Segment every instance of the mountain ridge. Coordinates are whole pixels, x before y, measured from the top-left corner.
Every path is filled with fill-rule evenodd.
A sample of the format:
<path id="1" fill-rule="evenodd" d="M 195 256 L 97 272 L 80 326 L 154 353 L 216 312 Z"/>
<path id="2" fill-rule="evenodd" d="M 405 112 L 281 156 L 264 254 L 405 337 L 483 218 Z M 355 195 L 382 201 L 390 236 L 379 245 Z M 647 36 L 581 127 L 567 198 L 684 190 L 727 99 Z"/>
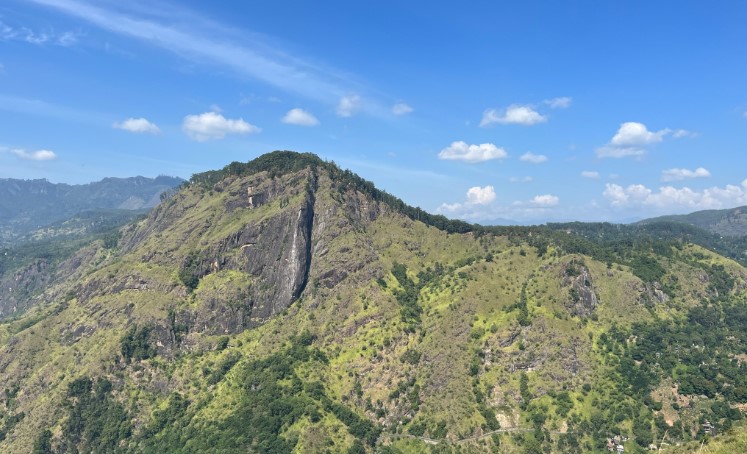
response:
<path id="1" fill-rule="evenodd" d="M 742 206 L 733 208 L 717 210 L 703 210 L 681 215 L 669 215 L 646 219 L 637 222 L 636 224 L 646 224 L 667 221 L 684 223 L 695 226 L 719 235 L 732 236 L 743 236 L 747 235 L 747 206 Z"/>
<path id="2" fill-rule="evenodd" d="M 0 179 L 0 246 L 15 244 L 27 234 L 73 217 L 85 211 L 100 209 L 147 210 L 159 203 L 161 194 L 182 184 L 183 180 L 173 177 L 161 176 L 154 178 L 138 177 L 125 178 L 108 177 L 96 182 L 78 185 L 72 185 L 64 183 L 52 183 L 45 179 L 30 180 Z"/>
<path id="3" fill-rule="evenodd" d="M 723 431 L 739 416 L 730 408 L 746 399 L 744 380 L 729 361 L 743 353 L 747 335 L 737 322 L 744 316 L 747 270 L 739 264 L 679 237 L 594 236 L 577 226 L 484 228 L 423 213 L 382 192 L 350 172 L 312 157 L 282 151 L 194 177 L 142 219 L 127 225 L 112 239 L 93 239 L 60 264 L 28 314 L 0 323 L 0 381 L 7 384 L 0 402 L 0 451 L 201 452 L 465 452 L 595 452 L 613 435 L 628 435 L 627 452 L 641 452 L 663 435 L 685 442 L 701 435 L 704 415 Z"/>

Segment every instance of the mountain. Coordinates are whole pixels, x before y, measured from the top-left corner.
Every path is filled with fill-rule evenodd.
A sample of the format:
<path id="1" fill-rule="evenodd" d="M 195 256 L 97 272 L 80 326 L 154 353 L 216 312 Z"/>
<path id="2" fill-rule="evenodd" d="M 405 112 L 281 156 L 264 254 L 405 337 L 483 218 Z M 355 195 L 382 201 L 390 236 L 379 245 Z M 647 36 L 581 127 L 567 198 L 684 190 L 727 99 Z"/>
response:
<path id="1" fill-rule="evenodd" d="M 99 214 L 120 210 L 132 211 L 150 209 L 159 203 L 161 194 L 181 184 L 183 180 L 171 177 L 160 176 L 155 178 L 136 177 L 128 178 L 106 178 L 98 182 L 80 185 L 55 184 L 45 180 L 32 180 L 0 179 L 0 246 L 8 246 L 33 237 L 46 236 L 70 232 L 44 231 L 47 227 L 81 215 L 85 212 L 100 210 Z M 125 214 L 113 212 L 115 217 Z"/>
<path id="2" fill-rule="evenodd" d="M 726 431 L 738 431 L 747 397 L 747 268 L 680 235 L 611 235 L 617 227 L 480 227 L 431 215 L 310 154 L 273 152 L 246 163 L 233 163 L 220 170 L 198 174 L 144 217 L 109 235 L 88 238 L 84 244 L 64 243 L 70 254 L 50 266 L 49 278 L 25 313 L 0 324 L 0 452 L 356 452 L 408 453 L 413 452 L 604 452 L 615 436 L 628 452 L 643 452 L 665 439 L 671 446 L 713 436 L 727 443 Z M 14 285 L 22 285 L 38 271 L 32 266 Z"/>
<path id="3" fill-rule="evenodd" d="M 729 209 L 717 210 L 707 210 L 699 211 L 684 215 L 675 215 L 663 216 L 639 221 L 638 224 L 647 224 L 665 221 L 689 224 L 719 235 L 728 236 L 743 236 L 747 235 L 747 206 Z"/>

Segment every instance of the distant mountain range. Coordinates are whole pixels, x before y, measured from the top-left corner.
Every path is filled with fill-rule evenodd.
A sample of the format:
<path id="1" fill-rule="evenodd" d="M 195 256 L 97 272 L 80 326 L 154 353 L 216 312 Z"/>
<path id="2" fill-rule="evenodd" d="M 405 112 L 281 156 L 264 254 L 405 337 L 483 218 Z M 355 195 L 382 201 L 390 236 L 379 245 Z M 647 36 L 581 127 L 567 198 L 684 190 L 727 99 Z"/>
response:
<path id="1" fill-rule="evenodd" d="M 38 238 L 45 228 L 81 215 L 85 212 L 100 210 L 108 210 L 104 213 L 98 213 L 100 219 L 112 214 L 119 218 L 130 212 L 150 209 L 159 203 L 161 194 L 181 184 L 183 179 L 165 176 L 150 178 L 139 176 L 128 178 L 106 178 L 100 181 L 82 185 L 54 184 L 45 179 L 37 180 L 0 179 L 0 246 L 16 244 L 26 238 L 31 237 Z M 54 228 L 46 232 L 46 236 L 69 232 L 69 228 L 61 230 Z M 126 213 L 114 213 L 110 210 L 126 210 Z M 81 218 L 96 217 L 88 213 Z M 81 230 L 79 224 L 76 229 Z"/>
<path id="2" fill-rule="evenodd" d="M 648 224 L 668 221 L 689 224 L 716 234 L 727 236 L 742 236 L 747 234 L 747 206 L 720 210 L 707 210 L 699 211 L 684 215 L 670 215 L 647 219 L 637 222 L 637 224 Z"/>

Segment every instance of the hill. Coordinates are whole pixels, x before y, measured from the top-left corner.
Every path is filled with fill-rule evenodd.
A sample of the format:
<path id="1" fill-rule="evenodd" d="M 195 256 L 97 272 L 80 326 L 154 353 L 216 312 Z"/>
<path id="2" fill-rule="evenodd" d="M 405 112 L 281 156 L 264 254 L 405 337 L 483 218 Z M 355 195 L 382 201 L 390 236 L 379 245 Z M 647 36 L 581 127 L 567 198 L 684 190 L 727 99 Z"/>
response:
<path id="1" fill-rule="evenodd" d="M 123 227 L 118 235 L 92 239 L 53 267 L 55 275 L 26 314 L 0 324 L 0 452 L 549 452 L 600 452 L 615 435 L 629 452 L 643 452 L 666 435 L 669 442 L 683 443 L 729 429 L 747 402 L 747 268 L 680 235 L 613 237 L 549 227 L 480 227 L 432 215 L 407 205 L 357 176 L 309 154 L 273 152 L 248 163 L 234 163 L 221 170 L 199 174 L 142 219 Z"/>
<path id="2" fill-rule="evenodd" d="M 640 221 L 636 224 L 647 224 L 656 223 L 664 221 L 669 222 L 676 222 L 689 224 L 716 234 L 726 236 L 743 236 L 747 235 L 747 207 L 737 207 L 737 208 L 718 210 L 705 210 L 683 215 L 675 215 L 663 216 Z"/>
<path id="3" fill-rule="evenodd" d="M 106 178 L 98 182 L 80 185 L 55 184 L 45 180 L 32 180 L 0 179 L 0 246 L 10 246 L 31 238 L 48 237 L 60 234 L 69 234 L 70 230 L 56 231 L 47 229 L 52 225 L 80 216 L 87 216 L 82 213 L 99 210 L 98 215 L 112 213 L 115 218 L 122 215 L 111 210 L 148 210 L 159 203 L 161 194 L 181 184 L 183 180 L 171 177 L 160 176 L 156 178 L 135 177 L 129 178 Z"/>

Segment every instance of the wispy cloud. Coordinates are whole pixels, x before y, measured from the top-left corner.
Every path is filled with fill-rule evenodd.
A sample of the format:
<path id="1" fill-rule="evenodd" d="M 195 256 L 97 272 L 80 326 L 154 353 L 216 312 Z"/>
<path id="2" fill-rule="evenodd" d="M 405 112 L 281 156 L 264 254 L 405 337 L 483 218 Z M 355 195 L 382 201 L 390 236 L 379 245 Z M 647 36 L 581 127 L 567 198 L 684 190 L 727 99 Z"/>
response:
<path id="1" fill-rule="evenodd" d="M 599 179 L 600 175 L 598 171 L 582 171 L 580 174 L 582 177 L 590 179 Z"/>
<path id="2" fill-rule="evenodd" d="M 152 9 L 141 8 L 137 10 L 128 3 L 96 3 L 83 0 L 31 0 L 35 3 L 54 8 L 67 14 L 77 17 L 105 30 L 139 40 L 198 63 L 217 64 L 286 91 L 333 105 L 341 98 L 352 91 L 360 91 L 364 88 L 348 74 L 335 69 L 318 65 L 292 55 L 268 43 L 269 39 L 258 34 L 232 30 L 224 25 L 211 22 L 182 9 L 167 13 L 154 13 Z M 373 111 L 377 108 L 372 102 L 365 106 Z"/>
<path id="3" fill-rule="evenodd" d="M 20 159 L 24 160 L 33 161 L 48 161 L 53 160 L 58 158 L 57 154 L 52 151 L 44 149 L 33 151 L 29 151 L 22 149 L 14 148 L 0 147 L 0 152 L 13 154 Z"/>
<path id="4" fill-rule="evenodd" d="M 336 110 L 337 115 L 344 118 L 351 117 L 355 113 L 361 109 L 362 105 L 362 101 L 360 95 L 344 95 L 339 101 Z"/>
<path id="5" fill-rule="evenodd" d="M 393 105 L 392 109 L 392 113 L 397 116 L 401 116 L 406 115 L 413 112 L 414 110 L 411 106 L 405 103 L 400 102 Z"/>
<path id="6" fill-rule="evenodd" d="M 37 99 L 29 99 L 0 93 L 0 111 L 54 118 L 60 120 L 91 124 L 111 124 L 111 120 L 107 120 L 108 115 L 94 112 L 88 112 L 49 102 Z"/>
<path id="7" fill-rule="evenodd" d="M 39 31 L 26 27 L 12 26 L 0 21 L 0 41 L 20 41 L 35 45 L 43 45 L 50 44 L 68 47 L 76 44 L 82 34 L 80 31 L 67 31 L 60 33 L 53 30 L 45 31 Z"/>
<path id="8" fill-rule="evenodd" d="M 548 106 L 553 109 L 564 109 L 570 107 L 572 103 L 572 97 L 556 97 L 558 98 L 547 99 L 542 102 Z"/>
<path id="9" fill-rule="evenodd" d="M 661 180 L 665 182 L 679 181 L 687 179 L 700 178 L 706 178 L 711 176 L 710 172 L 706 168 L 700 167 L 694 170 L 691 170 L 683 168 L 675 168 L 664 170 L 662 174 Z"/>
<path id="10" fill-rule="evenodd" d="M 157 125 L 144 118 L 129 118 L 121 122 L 117 122 L 113 123 L 113 128 L 141 134 L 145 133 L 152 134 L 159 134 L 161 131 Z"/>
<path id="11" fill-rule="evenodd" d="M 677 129 L 672 133 L 672 137 L 676 139 L 683 138 L 693 138 L 698 137 L 699 134 L 696 132 L 690 131 L 683 129 Z"/>
<path id="12" fill-rule="evenodd" d="M 539 164 L 548 161 L 548 156 L 535 154 L 531 152 L 527 152 L 520 156 L 519 160 L 535 164 Z"/>

